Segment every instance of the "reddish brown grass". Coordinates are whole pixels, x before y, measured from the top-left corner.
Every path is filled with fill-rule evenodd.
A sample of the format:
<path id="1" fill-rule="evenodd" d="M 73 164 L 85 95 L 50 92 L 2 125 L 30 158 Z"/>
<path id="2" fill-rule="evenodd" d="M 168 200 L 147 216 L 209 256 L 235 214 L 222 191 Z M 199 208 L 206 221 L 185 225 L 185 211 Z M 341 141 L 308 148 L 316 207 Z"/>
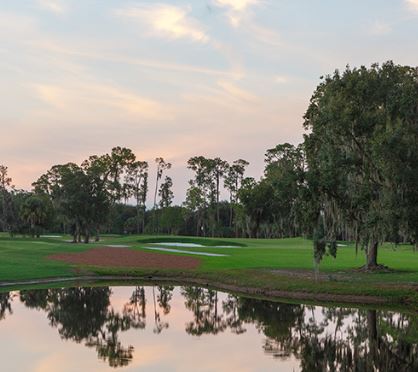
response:
<path id="1" fill-rule="evenodd" d="M 142 268 L 165 269 L 194 269 L 198 267 L 201 261 L 197 258 L 184 256 L 179 256 L 168 254 L 146 252 L 124 248 L 99 247 L 90 249 L 86 251 L 78 253 L 60 253 L 48 256 L 49 259 L 61 261 L 72 264 L 111 267 Z"/>

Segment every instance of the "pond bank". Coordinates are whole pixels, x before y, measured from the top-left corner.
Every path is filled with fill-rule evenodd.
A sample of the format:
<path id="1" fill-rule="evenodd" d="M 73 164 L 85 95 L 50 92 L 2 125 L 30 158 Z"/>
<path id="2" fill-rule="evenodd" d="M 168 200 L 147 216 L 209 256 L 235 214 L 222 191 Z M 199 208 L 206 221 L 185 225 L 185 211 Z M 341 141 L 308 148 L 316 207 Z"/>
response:
<path id="1" fill-rule="evenodd" d="M 260 282 L 256 285 L 245 284 L 245 280 L 239 283 L 229 277 L 223 280 L 215 279 L 210 275 L 191 276 L 184 272 L 178 273 L 148 272 L 135 275 L 108 275 L 104 274 L 92 275 L 85 275 L 28 280 L 16 281 L 6 281 L 0 282 L 0 292 L 25 288 L 43 288 L 62 285 L 66 287 L 73 286 L 80 286 L 85 284 L 98 285 L 108 282 L 123 284 L 135 282 L 164 283 L 183 285 L 193 285 L 222 290 L 245 296 L 276 300 L 283 300 L 301 302 L 309 302 L 317 304 L 328 304 L 396 308 L 400 307 L 416 311 L 418 304 L 416 296 L 418 289 L 411 287 L 406 292 L 392 296 L 383 292 L 377 295 L 370 294 L 348 293 L 340 285 L 341 293 L 336 293 L 339 288 L 333 287 L 333 293 L 325 292 L 320 282 L 315 290 L 307 286 L 306 290 L 291 290 L 281 289 L 277 286 L 272 288 L 271 283 L 264 283 Z M 408 291 L 416 292 L 415 295 L 407 296 Z"/>

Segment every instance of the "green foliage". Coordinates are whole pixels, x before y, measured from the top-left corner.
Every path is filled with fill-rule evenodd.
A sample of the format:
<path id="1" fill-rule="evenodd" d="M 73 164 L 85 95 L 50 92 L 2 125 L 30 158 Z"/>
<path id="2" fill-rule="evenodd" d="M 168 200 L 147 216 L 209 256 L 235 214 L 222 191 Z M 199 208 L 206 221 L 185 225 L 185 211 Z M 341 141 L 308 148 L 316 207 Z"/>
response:
<path id="1" fill-rule="evenodd" d="M 314 254 L 314 258 L 316 263 L 319 264 L 326 252 L 326 243 L 324 226 L 323 222 L 323 218 L 320 217 L 319 220 L 318 224 L 314 230 L 313 236 Z"/>
<path id="2" fill-rule="evenodd" d="M 132 165 L 135 161 L 135 156 L 130 149 L 115 147 L 110 154 L 99 156 L 91 156 L 79 166 L 73 163 L 53 166 L 47 173 L 40 177 L 38 181 L 33 184 L 36 192 L 50 197 L 59 213 L 64 216 L 69 223 L 73 225 L 74 242 L 80 242 L 83 234 L 85 243 L 89 242 L 90 236 L 94 231 L 97 235 L 101 225 L 105 223 L 109 214 L 111 205 L 124 196 L 124 189 L 121 182 L 121 177 L 128 169 L 132 169 Z"/>
<path id="3" fill-rule="evenodd" d="M 36 235 L 38 238 L 40 234 L 51 222 L 54 214 L 53 207 L 51 200 L 45 195 L 28 194 L 25 197 L 20 209 L 20 215 L 22 220 L 28 227 L 28 231 L 32 237 Z"/>
<path id="4" fill-rule="evenodd" d="M 166 176 L 164 181 L 161 185 L 159 191 L 160 202 L 159 203 L 160 208 L 167 208 L 171 206 L 174 196 L 172 189 L 173 183 L 171 177 Z"/>
<path id="5" fill-rule="evenodd" d="M 184 217 L 185 211 L 183 207 L 175 206 L 168 206 L 161 210 L 159 221 L 159 225 L 162 232 L 164 233 L 177 235 L 184 230 L 185 221 Z"/>
<path id="6" fill-rule="evenodd" d="M 332 76 L 327 76 L 314 93 L 305 116 L 305 128 L 311 132 L 306 135 L 304 143 L 312 188 L 319 195 L 318 208 L 323 211 L 327 236 L 334 240 L 339 226 L 346 224 L 355 232 L 356 240 L 369 244 L 368 265 L 376 265 L 377 250 L 371 249 L 388 237 L 388 230 L 393 237 L 400 233 L 414 238 L 416 234 L 416 213 L 418 161 L 417 151 L 418 145 L 418 73 L 416 69 L 387 62 L 381 66 L 375 65 L 368 69 L 364 67 L 352 69 L 348 68 L 343 72 L 336 71 Z"/>

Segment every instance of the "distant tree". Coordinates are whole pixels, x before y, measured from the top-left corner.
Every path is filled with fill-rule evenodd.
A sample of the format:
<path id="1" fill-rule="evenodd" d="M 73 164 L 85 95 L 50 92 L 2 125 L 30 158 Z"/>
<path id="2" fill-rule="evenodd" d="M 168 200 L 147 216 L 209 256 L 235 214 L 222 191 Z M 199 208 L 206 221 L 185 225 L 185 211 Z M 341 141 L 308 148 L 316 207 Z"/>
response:
<path id="1" fill-rule="evenodd" d="M 304 156 L 302 146 L 294 146 L 287 143 L 278 145 L 274 148 L 267 150 L 265 157 L 265 161 L 266 165 L 264 175 L 265 182 L 269 183 L 272 187 L 273 193 L 271 196 L 272 216 L 274 227 L 277 231 L 275 235 L 281 237 L 295 236 L 300 234 L 299 210 L 298 209 L 300 205 L 299 200 L 301 193 L 300 188 L 303 186 L 305 169 L 304 164 Z"/>
<path id="2" fill-rule="evenodd" d="M 145 218 L 146 204 L 146 199 L 148 188 L 148 163 L 144 161 L 137 161 L 130 163 L 127 169 L 125 177 L 125 181 L 126 195 L 128 198 L 132 196 L 135 199 L 137 215 L 136 218 L 136 233 L 139 234 L 140 232 L 140 222 L 142 219 L 142 232 L 144 229 Z"/>
<path id="3" fill-rule="evenodd" d="M 158 220 L 157 211 L 156 211 L 158 207 L 157 198 L 160 180 L 161 180 L 165 170 L 169 170 L 172 166 L 171 163 L 165 161 L 162 157 L 155 158 L 155 162 L 157 166 L 156 179 L 154 197 L 154 205 L 153 210 L 154 208 L 153 219 L 153 227 L 154 231 L 156 231 L 158 227 Z"/>
<path id="4" fill-rule="evenodd" d="M 33 185 L 36 193 L 49 195 L 55 206 L 74 226 L 73 232 L 74 242 L 81 242 L 81 236 L 84 236 L 84 242 L 88 243 L 91 235 L 94 231 L 97 241 L 100 227 L 105 222 L 110 212 L 110 208 L 115 202 L 123 197 L 123 187 L 121 181 L 122 176 L 135 160 L 134 154 L 128 149 L 117 147 L 112 149 L 112 153 L 99 156 L 91 156 L 79 166 L 73 163 L 53 166 L 49 171 L 38 179 Z"/>
<path id="5" fill-rule="evenodd" d="M 219 207 L 220 197 L 220 191 L 221 179 L 225 174 L 229 168 L 229 164 L 225 161 L 218 157 L 211 160 L 210 161 L 211 163 L 210 168 L 211 168 L 216 187 L 215 191 L 216 195 L 216 219 L 218 226 L 220 222 L 220 211 Z"/>
<path id="6" fill-rule="evenodd" d="M 13 232 L 12 226 L 13 222 L 14 215 L 13 211 L 12 189 L 12 179 L 8 175 L 8 166 L 0 165 L 0 206 L 1 210 L 0 219 L 0 226 L 2 230 L 11 233 Z"/>
<path id="7" fill-rule="evenodd" d="M 161 214 L 159 223 L 161 231 L 165 233 L 171 234 L 178 235 L 183 231 L 185 224 L 184 214 L 188 215 L 184 207 L 178 206 L 171 206 L 165 208 L 161 210 Z"/>
<path id="8" fill-rule="evenodd" d="M 40 235 L 41 229 L 45 228 L 48 223 L 51 219 L 53 214 L 53 207 L 51 202 L 49 198 L 45 195 L 40 195 L 30 194 L 25 197 L 24 202 L 21 208 L 20 212 L 22 220 L 28 224 L 29 232 L 32 237 L 36 236 L 39 237 Z"/>
<path id="9" fill-rule="evenodd" d="M 155 159 L 155 162 L 157 166 L 156 181 L 154 197 L 154 209 L 156 209 L 158 204 L 157 203 L 157 197 L 158 193 L 159 183 L 162 178 L 163 174 L 165 170 L 169 170 L 171 167 L 171 163 L 167 162 L 161 157 Z"/>
<path id="10" fill-rule="evenodd" d="M 242 186 L 238 194 L 240 200 L 243 206 L 246 217 L 247 236 L 256 238 L 260 237 L 260 228 L 261 224 L 271 222 L 272 210 L 271 196 L 273 195 L 274 190 L 271 184 L 265 180 L 262 180 L 258 182 L 251 178 L 245 178 L 243 182 Z"/>
<path id="11" fill-rule="evenodd" d="M 215 224 L 219 225 L 220 219 L 219 211 L 220 191 L 221 180 L 228 168 L 228 163 L 220 158 L 210 159 L 203 156 L 196 156 L 188 159 L 188 168 L 195 172 L 194 179 L 190 180 L 189 183 L 191 188 L 196 188 L 200 189 L 200 193 L 205 201 L 204 206 L 207 213 L 202 213 L 205 211 L 201 211 L 201 216 L 205 216 L 205 222 L 209 225 L 212 232 L 212 237 L 215 233 Z"/>
<path id="12" fill-rule="evenodd" d="M 174 196 L 172 189 L 173 183 L 171 178 L 167 176 L 166 176 L 164 181 L 161 185 L 159 190 L 159 194 L 160 200 L 159 205 L 162 209 L 170 207 L 172 203 Z"/>
<path id="13" fill-rule="evenodd" d="M 196 223 L 196 229 L 194 233 L 197 236 L 206 235 L 205 230 L 205 218 L 204 216 L 206 204 L 206 197 L 203 190 L 199 187 L 191 184 L 187 191 L 186 198 L 185 202 L 183 204 L 186 210 L 189 215 L 194 215 Z"/>
<path id="14" fill-rule="evenodd" d="M 224 187 L 228 190 L 229 194 L 230 211 L 229 220 L 229 227 L 232 227 L 234 220 L 234 209 L 237 209 L 238 199 L 238 194 L 241 187 L 242 181 L 244 178 L 245 171 L 249 164 L 248 162 L 242 159 L 238 159 L 231 164 L 227 167 L 226 172 L 224 179 Z M 235 234 L 237 237 L 237 225 L 235 222 Z"/>

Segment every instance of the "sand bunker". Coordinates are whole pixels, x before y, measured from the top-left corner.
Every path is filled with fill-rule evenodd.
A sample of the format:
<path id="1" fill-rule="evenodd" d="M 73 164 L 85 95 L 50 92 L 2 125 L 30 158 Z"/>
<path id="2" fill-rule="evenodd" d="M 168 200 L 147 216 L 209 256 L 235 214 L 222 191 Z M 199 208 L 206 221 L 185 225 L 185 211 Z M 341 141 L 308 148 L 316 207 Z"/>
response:
<path id="1" fill-rule="evenodd" d="M 149 244 L 156 245 L 161 245 L 168 246 L 189 248 L 206 247 L 203 245 L 194 243 L 190 243 L 164 242 L 155 243 L 151 243 Z"/>
<path id="2" fill-rule="evenodd" d="M 233 246 L 226 246 L 228 245 L 220 246 L 205 246 L 201 244 L 193 243 L 189 243 L 165 242 L 162 242 L 158 243 L 148 243 L 154 245 L 159 245 L 171 247 L 190 248 L 237 248 L 241 248 L 243 247 Z M 178 251 L 177 249 L 176 252 Z"/>
<path id="3" fill-rule="evenodd" d="M 168 252 L 179 253 L 195 255 L 207 256 L 214 257 L 225 257 L 228 255 L 203 252 L 190 251 L 173 249 L 168 248 L 156 247 L 145 247 L 145 249 L 161 251 Z"/>
<path id="4" fill-rule="evenodd" d="M 100 248 L 93 248 L 83 252 L 75 253 L 61 253 L 48 256 L 49 259 L 62 261 L 67 263 L 85 265 L 113 267 L 169 269 L 194 269 L 198 267 L 200 263 L 199 258 L 169 255 L 133 250 L 125 248 L 119 248 L 104 247 Z"/>

